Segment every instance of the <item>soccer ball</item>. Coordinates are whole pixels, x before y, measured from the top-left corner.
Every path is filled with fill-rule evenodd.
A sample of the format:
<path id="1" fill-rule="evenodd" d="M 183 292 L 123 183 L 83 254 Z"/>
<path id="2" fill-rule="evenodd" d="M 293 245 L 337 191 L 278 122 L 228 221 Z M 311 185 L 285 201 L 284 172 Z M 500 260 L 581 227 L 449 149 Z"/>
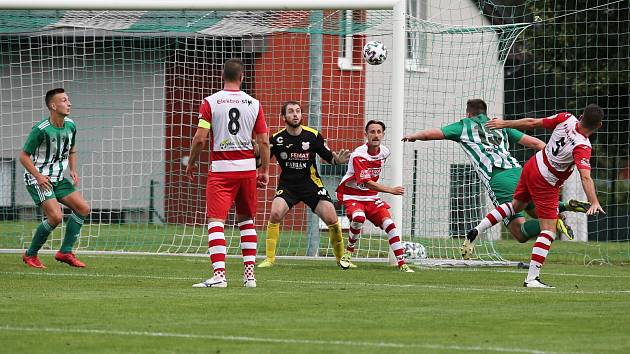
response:
<path id="1" fill-rule="evenodd" d="M 413 242 L 403 241 L 401 243 L 404 250 L 404 254 L 406 259 L 411 259 L 409 260 L 418 259 L 422 259 L 427 258 L 427 255 L 425 247 L 422 244 Z"/>
<path id="2" fill-rule="evenodd" d="M 366 43 L 363 49 L 363 56 L 367 63 L 371 65 L 380 65 L 386 60 L 387 56 L 387 50 L 383 43 L 379 41 L 371 41 Z"/>

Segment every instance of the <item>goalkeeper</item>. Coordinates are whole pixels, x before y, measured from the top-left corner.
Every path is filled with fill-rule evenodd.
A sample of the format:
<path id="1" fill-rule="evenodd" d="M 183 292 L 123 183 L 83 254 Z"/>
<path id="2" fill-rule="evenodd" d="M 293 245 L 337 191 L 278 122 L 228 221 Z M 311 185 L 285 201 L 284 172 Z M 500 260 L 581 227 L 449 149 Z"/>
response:
<path id="1" fill-rule="evenodd" d="M 467 101 L 466 117 L 457 122 L 438 128 L 428 129 L 404 136 L 401 141 L 413 142 L 417 140 L 425 141 L 434 140 L 451 140 L 459 143 L 468 157 L 479 178 L 484 185 L 490 198 L 495 206 L 511 201 L 522 171 L 521 165 L 509 152 L 509 145 L 516 143 L 539 151 L 545 147 L 545 143 L 538 139 L 511 128 L 491 130 L 485 127 L 485 123 L 490 121 L 486 114 L 488 105 L 481 99 L 471 99 Z M 504 219 L 504 223 L 513 237 L 521 243 L 538 236 L 541 230 L 532 204 L 525 210 L 534 219 L 526 220 L 522 211 L 509 218 Z M 588 209 L 590 203 L 574 200 L 559 203 L 559 212 L 569 211 L 584 212 Z M 560 215 L 557 222 L 557 228 L 569 238 L 573 239 L 573 232 L 565 223 L 564 216 Z M 467 239 L 461 249 L 463 259 L 470 259 L 475 245 Z"/>
<path id="2" fill-rule="evenodd" d="M 280 114 L 285 123 L 285 128 L 275 133 L 270 140 L 271 148 L 271 155 L 275 157 L 281 169 L 277 190 L 271 206 L 271 213 L 267 228 L 266 243 L 266 259 L 258 265 L 259 269 L 275 265 L 275 253 L 280 231 L 280 224 L 291 208 L 300 202 L 304 203 L 328 225 L 330 239 L 338 265 L 345 269 L 353 266 L 350 261 L 341 259 L 344 253 L 341 227 L 334 206 L 328 192 L 324 186 L 317 171 L 315 158 L 316 154 L 331 164 L 340 164 L 347 163 L 349 158 L 349 151 L 343 149 L 338 152 L 333 152 L 327 147 L 321 134 L 315 129 L 302 125 L 302 113 L 300 105 L 297 101 L 287 101 L 282 105 Z"/>

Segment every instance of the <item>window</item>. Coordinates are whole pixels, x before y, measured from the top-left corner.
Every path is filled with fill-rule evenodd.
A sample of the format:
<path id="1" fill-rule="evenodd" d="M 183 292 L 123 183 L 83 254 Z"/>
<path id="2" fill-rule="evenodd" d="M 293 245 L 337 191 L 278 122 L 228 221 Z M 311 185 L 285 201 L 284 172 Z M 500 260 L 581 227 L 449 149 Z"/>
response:
<path id="1" fill-rule="evenodd" d="M 361 70 L 362 68 L 359 60 L 358 65 L 356 63 L 360 56 L 361 48 L 355 48 L 356 43 L 360 44 L 360 38 L 356 38 L 352 34 L 354 31 L 353 27 L 358 19 L 354 16 L 361 16 L 360 12 L 354 13 L 350 10 L 342 10 L 340 13 L 340 34 L 341 32 L 339 43 L 340 47 L 339 50 L 338 67 L 342 70 Z"/>
<path id="2" fill-rule="evenodd" d="M 425 33 L 421 33 L 418 25 L 417 20 L 425 20 L 428 18 L 427 13 L 427 0 L 406 0 L 407 14 L 407 43 L 406 66 L 407 70 L 414 71 L 426 71 L 425 65 L 427 48 L 427 37 Z"/>

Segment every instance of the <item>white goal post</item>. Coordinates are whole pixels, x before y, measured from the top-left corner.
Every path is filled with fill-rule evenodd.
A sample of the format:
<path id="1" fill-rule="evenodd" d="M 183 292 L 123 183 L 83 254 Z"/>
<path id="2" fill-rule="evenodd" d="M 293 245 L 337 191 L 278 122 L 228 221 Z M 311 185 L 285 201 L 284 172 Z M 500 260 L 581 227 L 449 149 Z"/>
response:
<path id="1" fill-rule="evenodd" d="M 325 9 L 370 10 L 393 10 L 392 23 L 393 46 L 388 59 L 392 61 L 391 84 L 392 112 L 392 124 L 389 130 L 391 135 L 397 137 L 403 137 L 404 98 L 405 48 L 405 0 L 365 0 L 361 1 L 345 0 L 302 0 L 289 2 L 280 0 L 245 0 L 234 2 L 230 2 L 214 0 L 198 1 L 192 0 L 113 0 L 107 1 L 85 0 L 35 0 L 22 3 L 13 1 L 0 0 L 0 9 L 9 10 L 321 10 Z M 392 139 L 390 146 L 392 154 L 390 160 L 392 172 L 390 176 L 391 182 L 395 185 L 403 185 L 403 145 L 400 139 Z M 392 216 L 397 225 L 402 225 L 402 196 L 391 201 Z M 389 255 L 390 263 L 396 261 L 390 250 Z"/>

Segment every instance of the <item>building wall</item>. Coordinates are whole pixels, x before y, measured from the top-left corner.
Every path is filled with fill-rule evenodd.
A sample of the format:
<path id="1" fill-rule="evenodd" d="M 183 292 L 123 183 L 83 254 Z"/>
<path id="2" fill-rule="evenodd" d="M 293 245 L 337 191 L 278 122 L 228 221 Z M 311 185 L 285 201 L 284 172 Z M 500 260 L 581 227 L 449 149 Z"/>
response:
<path id="1" fill-rule="evenodd" d="M 222 88 L 221 71 L 223 62 L 233 56 L 243 58 L 246 69 L 243 90 L 261 101 L 271 135 L 283 128 L 284 124 L 279 115 L 282 103 L 288 100 L 296 100 L 301 103 L 305 125 L 309 123 L 310 76 L 311 70 L 309 58 L 311 52 L 309 35 L 302 33 L 277 33 L 266 36 L 263 45 L 251 52 L 238 41 L 197 41 L 179 45 L 175 55 L 166 65 L 166 180 L 165 185 L 166 221 L 177 223 L 204 223 L 205 199 L 205 175 L 208 169 L 209 154 L 206 148 L 201 155 L 200 177 L 192 184 L 184 180 L 182 160 L 188 153 L 197 120 L 198 107 L 203 98 Z M 323 55 L 322 87 L 321 104 L 321 127 L 316 126 L 332 149 L 351 148 L 362 142 L 364 118 L 364 71 L 342 72 L 337 67 L 339 36 L 323 35 L 323 47 L 328 50 Z M 275 193 L 279 171 L 273 160 L 269 188 L 259 190 L 257 226 L 264 227 L 269 216 L 271 202 Z M 301 204 L 292 209 L 291 223 L 287 221 L 283 227 L 301 231 L 305 229 L 310 211 Z M 327 185 L 333 194 L 336 187 L 334 178 L 329 178 Z"/>
<path id="2" fill-rule="evenodd" d="M 256 66 L 256 74 L 255 91 L 268 109 L 266 113 L 271 132 L 275 132 L 285 127 L 279 116 L 280 107 L 287 99 L 300 101 L 303 112 L 304 122 L 317 128 L 326 140 L 330 148 L 336 151 L 342 148 L 352 149 L 362 142 L 364 118 L 365 76 L 363 71 L 341 71 L 337 65 L 339 54 L 339 36 L 323 35 L 322 47 L 327 51 L 322 56 L 322 61 L 321 126 L 309 121 L 309 101 L 311 86 L 309 79 L 311 67 L 309 62 L 310 48 L 309 36 L 301 33 L 283 33 L 270 36 L 267 41 L 267 46 Z M 277 182 L 277 178 L 272 178 L 269 189 L 259 192 L 260 207 L 265 217 L 267 217 Z M 294 225 L 284 225 L 293 229 L 304 229 L 307 223 L 306 219 L 311 211 L 299 204 L 294 210 Z M 326 185 L 335 200 L 334 192 L 338 178 L 323 176 Z M 276 168 L 271 170 L 274 176 L 279 175 L 279 170 Z"/>
<path id="3" fill-rule="evenodd" d="M 2 43 L 0 58 L 0 112 L 2 116 L 2 128 L 0 132 L 0 156 L 16 158 L 33 125 L 48 114 L 44 102 L 45 91 L 57 87 L 64 87 L 69 95 L 72 105 L 71 117 L 78 125 L 77 141 L 80 184 L 79 189 L 94 209 L 121 209 L 148 208 L 150 181 L 163 185 L 164 181 L 164 73 L 160 58 L 164 53 L 154 49 L 143 50 L 142 45 L 131 40 L 119 42 L 112 38 L 81 42 L 73 42 L 63 37 L 18 37 Z M 16 205 L 33 205 L 22 183 L 23 168 L 17 163 Z M 163 202 L 163 193 L 157 193 L 155 203 L 159 210 Z"/>
<path id="4" fill-rule="evenodd" d="M 206 154 L 200 178 L 194 186 L 184 181 L 182 159 L 187 154 L 199 103 L 203 97 L 220 88 L 221 63 L 229 56 L 242 56 L 248 64 L 245 90 L 261 100 L 272 132 L 283 127 L 278 115 L 280 104 L 287 99 L 298 99 L 308 115 L 310 91 L 309 36 L 303 32 L 268 35 L 261 48 L 249 49 L 239 48 L 233 40 L 232 47 L 199 45 L 196 41 L 184 44 L 185 49 L 196 52 L 191 59 L 169 50 L 171 41 L 144 43 L 138 39 L 128 39 L 116 44 L 113 38 L 73 43 L 61 37 L 37 37 L 41 44 L 29 39 L 3 44 L 0 72 L 0 107 L 3 117 L 0 147 L 2 157 L 15 156 L 33 124 L 44 114 L 42 99 L 45 91 L 54 86 L 66 86 L 74 104 L 72 116 L 78 123 L 79 159 L 82 191 L 94 208 L 148 208 L 150 180 L 159 182 L 155 203 L 158 208 L 166 204 L 167 221 L 198 223 L 203 220 Z M 406 72 L 405 117 L 391 117 L 391 61 L 377 67 L 366 66 L 357 56 L 359 70 L 340 70 L 336 62 L 339 56 L 339 36 L 323 35 L 322 132 L 332 149 L 354 148 L 363 142 L 363 125 L 369 119 L 380 119 L 391 125 L 392 119 L 404 119 L 407 133 L 421 129 L 445 125 L 463 116 L 465 100 L 472 97 L 483 97 L 490 105 L 490 115 L 500 115 L 502 104 L 502 67 L 497 60 L 496 35 L 492 32 L 444 35 L 428 39 L 426 61 L 420 66 Z M 419 151 L 417 196 L 404 198 L 403 229 L 408 231 L 412 201 L 417 197 L 419 235 L 442 236 L 448 233 L 449 164 L 466 162 L 462 150 L 453 142 L 406 144 L 405 149 L 405 185 L 411 193 L 413 148 Z M 471 1 L 450 2 L 458 11 L 436 11 L 443 3 L 431 0 L 427 16 L 435 23 L 475 26 L 488 24 Z M 259 193 L 260 225 L 267 219 L 276 180 L 272 179 L 271 187 Z M 30 204 L 29 199 L 21 185 L 18 189 L 18 204 Z M 386 35 L 373 38 L 383 40 L 391 49 L 391 38 Z M 399 138 L 387 131 L 386 144 Z M 297 208 L 296 215 L 309 213 Z M 386 168 L 384 183 L 389 184 Z"/>

